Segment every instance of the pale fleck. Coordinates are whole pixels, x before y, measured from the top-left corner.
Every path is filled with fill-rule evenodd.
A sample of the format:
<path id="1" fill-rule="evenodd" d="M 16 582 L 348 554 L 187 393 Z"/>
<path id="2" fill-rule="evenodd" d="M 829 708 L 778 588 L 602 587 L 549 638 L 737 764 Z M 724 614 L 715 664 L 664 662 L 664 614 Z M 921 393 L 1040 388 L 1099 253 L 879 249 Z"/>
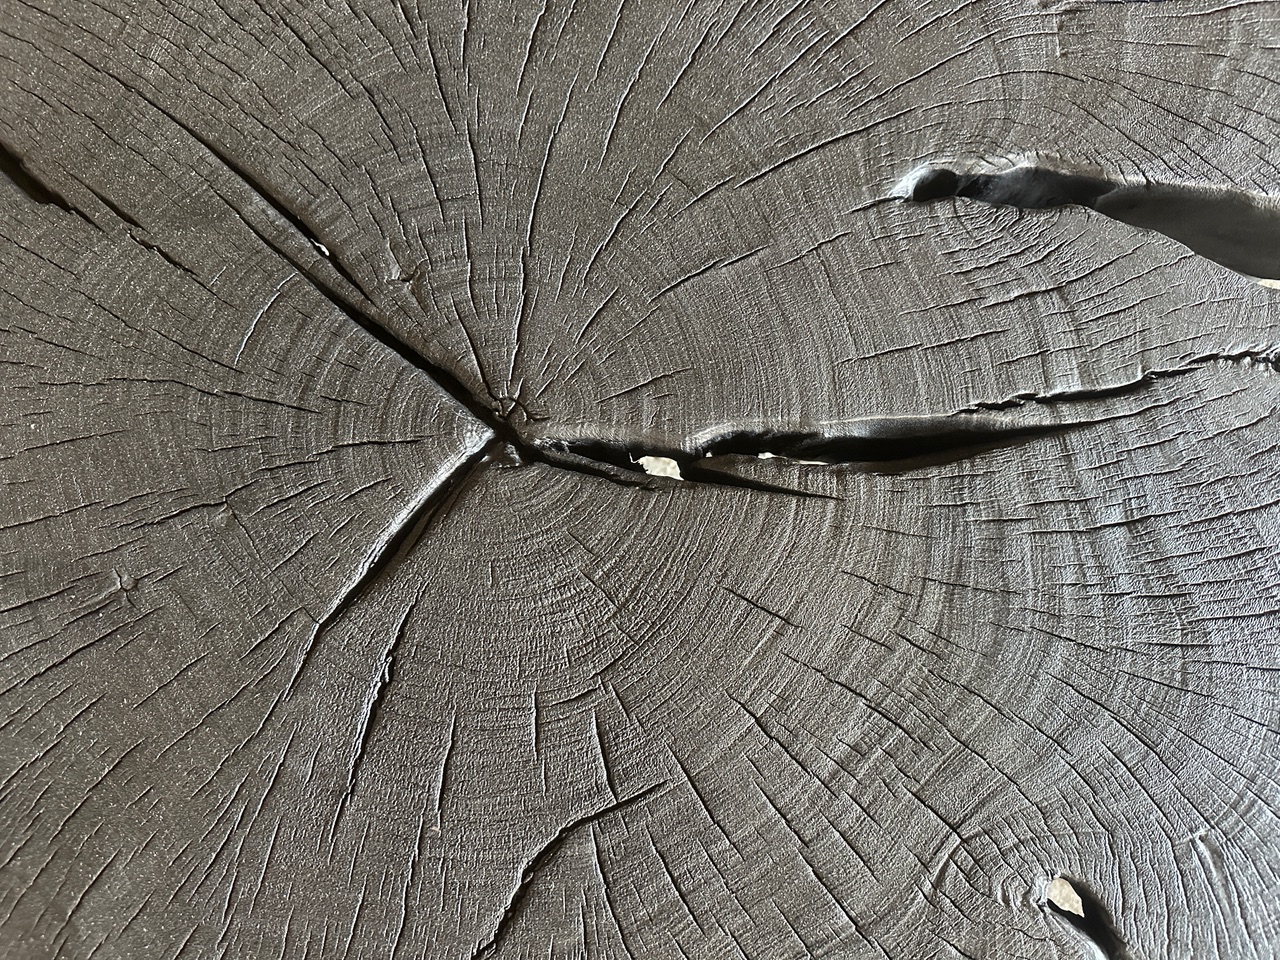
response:
<path id="1" fill-rule="evenodd" d="M 678 479 L 683 479 L 678 463 L 672 458 L 660 456 L 641 456 L 636 461 L 648 475 Z"/>
<path id="2" fill-rule="evenodd" d="M 1083 902 L 1079 894 L 1068 880 L 1058 875 L 1049 883 L 1046 893 L 1046 900 L 1061 910 L 1081 917 L 1085 916 Z"/>

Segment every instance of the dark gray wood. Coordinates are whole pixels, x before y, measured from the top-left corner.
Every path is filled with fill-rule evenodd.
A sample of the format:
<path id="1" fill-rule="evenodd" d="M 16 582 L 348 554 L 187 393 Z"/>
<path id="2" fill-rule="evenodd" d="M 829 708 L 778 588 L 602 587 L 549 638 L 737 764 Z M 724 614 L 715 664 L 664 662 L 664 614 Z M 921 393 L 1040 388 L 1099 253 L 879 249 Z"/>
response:
<path id="1" fill-rule="evenodd" d="M 1275 3 L 634 3 L 300 4 L 224 2 L 11 6 L 0 40 L 3 471 L 0 548 L 0 955 L 19 957 L 501 957 L 1265 958 L 1280 945 L 1277 699 L 1277 301 L 1263 241 L 1275 232 L 1278 8 Z"/>

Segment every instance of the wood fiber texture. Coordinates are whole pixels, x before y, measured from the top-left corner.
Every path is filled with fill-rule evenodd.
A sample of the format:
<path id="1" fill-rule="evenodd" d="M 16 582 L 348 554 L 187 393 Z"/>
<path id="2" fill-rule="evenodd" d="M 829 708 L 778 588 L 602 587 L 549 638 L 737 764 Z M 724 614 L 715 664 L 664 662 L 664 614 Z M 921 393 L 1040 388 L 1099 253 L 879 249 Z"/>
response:
<path id="1" fill-rule="evenodd" d="M 1058 164 L 1157 198 L 1262 198 L 1253 219 L 1197 213 L 1212 249 L 1247 250 L 1280 191 L 1280 4 L 1269 2 L 708 2 L 701 0 L 56 2 L 5 1 L 0 33 L 0 463 L 0 956 L 20 958 L 886 958 L 1272 958 L 1280 948 L 1280 495 L 1277 441 L 1280 293 L 1151 231 L 1080 206 L 951 190 L 911 203 L 900 184 L 922 166 Z M 685 479 L 646 475 L 640 456 L 670 459 Z"/>

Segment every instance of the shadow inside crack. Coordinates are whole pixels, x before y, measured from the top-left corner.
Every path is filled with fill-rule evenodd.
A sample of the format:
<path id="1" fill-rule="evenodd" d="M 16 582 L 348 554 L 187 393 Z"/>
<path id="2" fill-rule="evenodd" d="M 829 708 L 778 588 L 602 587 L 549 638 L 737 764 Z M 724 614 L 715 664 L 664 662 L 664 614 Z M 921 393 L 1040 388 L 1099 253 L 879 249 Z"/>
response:
<path id="1" fill-rule="evenodd" d="M 927 166 L 914 171 L 900 183 L 894 194 L 919 203 L 954 197 L 1000 206 L 1034 210 L 1076 204 L 1137 228 L 1158 232 L 1180 243 L 1201 256 L 1254 280 L 1280 281 L 1280 197 L 1244 191 L 1229 186 L 1181 184 L 1108 179 L 1087 168 L 1026 162 L 1005 170 L 956 170 L 946 166 Z"/>
<path id="2" fill-rule="evenodd" d="M 989 451 L 1026 443 L 1036 438 L 1089 425 L 1091 420 L 1021 423 L 993 415 L 966 412 L 962 414 L 870 418 L 826 425 L 814 430 L 783 430 L 768 428 L 735 428 L 704 434 L 679 444 L 649 438 L 599 437 L 544 439 L 538 443 L 550 461 L 581 463 L 610 467 L 627 473 L 812 496 L 819 496 L 774 482 L 762 476 L 763 461 L 777 460 L 804 465 L 859 468 L 866 472 L 895 473 L 964 460 Z"/>
<path id="3" fill-rule="evenodd" d="M 1052 913 L 1065 921 L 1093 945 L 1105 960 L 1128 960 L 1129 953 L 1112 917 L 1095 893 L 1078 878 L 1058 874 L 1049 884 L 1043 905 Z"/>
<path id="4" fill-rule="evenodd" d="M 54 205 L 70 213 L 73 209 L 67 200 L 32 174 L 23 159 L 0 140 L 0 178 L 8 181 L 31 200 L 42 205 Z"/>

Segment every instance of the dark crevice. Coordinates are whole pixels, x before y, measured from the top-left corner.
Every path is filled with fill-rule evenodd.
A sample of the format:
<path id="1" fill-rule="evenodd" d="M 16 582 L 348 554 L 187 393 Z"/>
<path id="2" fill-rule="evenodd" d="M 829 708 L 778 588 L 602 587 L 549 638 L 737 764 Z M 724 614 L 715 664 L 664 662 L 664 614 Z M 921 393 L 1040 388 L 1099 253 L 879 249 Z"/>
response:
<path id="1" fill-rule="evenodd" d="M 658 783 L 572 821 L 560 828 L 526 863 L 492 936 L 472 952 L 471 960 L 486 960 L 500 949 L 513 924 L 517 920 L 527 901 L 538 874 L 578 831 L 607 817 L 639 803 L 666 787 L 667 783 Z"/>
<path id="2" fill-rule="evenodd" d="M 651 478 L 635 464 L 625 467 L 603 460 L 596 459 L 561 446 L 528 446 L 522 443 L 511 446 L 521 463 L 541 463 L 573 473 L 577 473 L 602 479 L 621 486 L 640 488 L 651 486 Z"/>
<path id="3" fill-rule="evenodd" d="M 169 119 L 178 124 L 216 159 L 235 175 L 254 193 L 322 255 L 340 277 L 354 290 L 364 295 L 362 286 L 337 257 L 331 255 L 326 247 L 305 221 L 260 180 L 220 149 L 210 140 L 195 130 L 182 124 L 175 116 L 166 112 Z"/>
<path id="4" fill-rule="evenodd" d="M 289 263 L 327 300 L 350 320 L 385 347 L 430 378 L 456 402 L 506 442 L 519 446 L 519 439 L 513 427 L 491 405 L 480 400 L 456 375 L 441 364 L 428 358 L 372 315 L 373 302 L 355 277 L 337 257 L 331 255 L 307 224 L 265 185 L 213 143 L 149 97 L 136 90 L 137 95 L 194 139 L 324 258 L 323 263 L 333 270 L 335 277 L 325 278 L 315 267 L 304 263 L 242 216 L 246 224 L 266 245 Z"/>
<path id="5" fill-rule="evenodd" d="M 323 633 L 390 573 L 399 567 L 438 516 L 445 512 L 484 464 L 490 460 L 501 447 L 500 441 L 493 439 L 465 459 L 441 482 L 429 491 L 408 512 L 384 541 L 376 546 L 366 559 L 363 568 L 326 615 L 316 621 L 301 653 L 295 670 L 286 688 L 285 697 L 292 694 L 315 647 Z"/>
<path id="6" fill-rule="evenodd" d="M 1049 392 L 1023 391 L 1000 400 L 976 402 L 949 414 L 868 418 L 827 425 L 818 430 L 790 430 L 761 427 L 706 433 L 683 443 L 643 436 L 540 437 L 519 449 L 522 457 L 578 472 L 602 475 L 617 483 L 650 487 L 664 482 L 664 477 L 701 484 L 743 487 L 761 492 L 831 499 L 838 498 L 770 482 L 754 475 L 760 468 L 759 461 L 777 458 L 820 466 L 851 467 L 877 473 L 900 473 L 957 462 L 996 450 L 1025 444 L 1041 437 L 1089 427 L 1142 411 L 1131 410 L 1085 418 L 1032 423 L 1006 417 L 1003 412 L 1035 405 L 1047 407 L 1127 397 L 1140 393 L 1160 381 L 1191 375 L 1213 362 L 1253 363 L 1280 372 L 1280 345 L 1268 348 L 1202 353 L 1176 366 L 1149 370 L 1120 383 Z"/>
<path id="7" fill-rule="evenodd" d="M 25 160 L 0 139 L 0 175 L 7 179 L 30 200 L 40 205 L 53 206 L 76 216 L 99 231 L 103 230 L 102 224 L 73 204 L 64 196 L 38 178 L 27 166 Z M 88 185 L 84 185 L 98 200 L 127 225 L 128 236 L 145 249 L 158 255 L 170 265 L 194 277 L 195 272 L 158 246 L 137 236 L 133 229 L 144 229 L 137 221 L 98 191 Z"/>
<path id="8" fill-rule="evenodd" d="M 1268 350 L 1248 349 L 1230 352 L 1218 352 L 1200 355 L 1189 362 L 1193 364 L 1200 365 L 1216 362 L 1255 364 L 1259 366 L 1268 367 L 1273 371 L 1280 372 L 1280 346 L 1274 346 Z"/>
<path id="9" fill-rule="evenodd" d="M 836 500 L 843 499 L 836 496 L 808 491 L 766 481 L 734 472 L 731 464 L 717 465 L 708 465 L 704 463 L 693 463 L 683 469 L 683 479 L 693 483 L 743 488 L 763 493 L 780 494 L 805 498 Z"/>
<path id="10" fill-rule="evenodd" d="M 85 188 L 91 193 L 118 218 L 130 227 L 145 230 L 144 226 L 125 210 L 101 192 L 84 183 Z"/>
<path id="11" fill-rule="evenodd" d="M 1227 185 L 1182 184 L 1112 179 L 1087 168 L 1028 161 L 1001 171 L 956 170 L 941 165 L 922 168 L 905 179 L 897 192 L 906 199 L 923 202 L 955 197 L 993 205 L 1035 210 L 1076 204 L 1131 226 L 1161 233 L 1209 260 L 1254 279 L 1280 280 L 1280 197 L 1244 191 Z"/>
<path id="12" fill-rule="evenodd" d="M 1061 918 L 1079 933 L 1093 944 L 1106 960 L 1128 960 L 1129 956 L 1125 942 L 1109 912 L 1094 892 L 1078 878 L 1060 875 L 1052 881 L 1043 905 L 1052 913 Z"/>
<path id="13" fill-rule="evenodd" d="M 62 195 L 45 184 L 30 171 L 21 157 L 0 139 L 0 172 L 31 200 L 39 204 L 56 206 L 67 212 L 74 213 L 82 217 L 83 213 L 71 205 Z"/>
<path id="14" fill-rule="evenodd" d="M 78 217 L 96 229 L 103 230 L 101 224 L 74 205 L 61 194 L 37 178 L 26 165 L 25 161 L 0 140 L 0 172 L 32 201 L 41 205 L 54 206 Z M 195 272 L 157 245 L 139 237 L 134 231 L 144 227 L 95 189 L 85 186 L 88 190 L 127 226 L 128 237 L 145 249 L 158 255 L 170 265 L 191 276 L 196 276 Z"/>
<path id="15" fill-rule="evenodd" d="M 728 430 L 683 446 L 632 440 L 612 440 L 597 438 L 541 440 L 546 450 L 634 473 L 646 474 L 646 462 L 655 458 L 675 464 L 682 479 L 699 482 L 758 487 L 762 483 L 727 470 L 737 458 L 781 458 L 821 465 L 862 465 L 888 469 L 936 464 L 966 458 L 980 452 L 1087 425 L 1094 421 L 1070 421 L 1058 423 L 1018 424 L 992 416 L 966 415 L 879 417 L 833 425 L 834 429 L 795 431 L 764 429 Z M 769 492 L 803 493 L 793 489 L 763 484 Z"/>
<path id="16" fill-rule="evenodd" d="M 183 272 L 193 277 L 199 276 L 195 272 L 159 246 L 143 239 L 130 231 L 129 236 L 140 246 L 149 251 L 154 253 L 170 265 Z"/>

